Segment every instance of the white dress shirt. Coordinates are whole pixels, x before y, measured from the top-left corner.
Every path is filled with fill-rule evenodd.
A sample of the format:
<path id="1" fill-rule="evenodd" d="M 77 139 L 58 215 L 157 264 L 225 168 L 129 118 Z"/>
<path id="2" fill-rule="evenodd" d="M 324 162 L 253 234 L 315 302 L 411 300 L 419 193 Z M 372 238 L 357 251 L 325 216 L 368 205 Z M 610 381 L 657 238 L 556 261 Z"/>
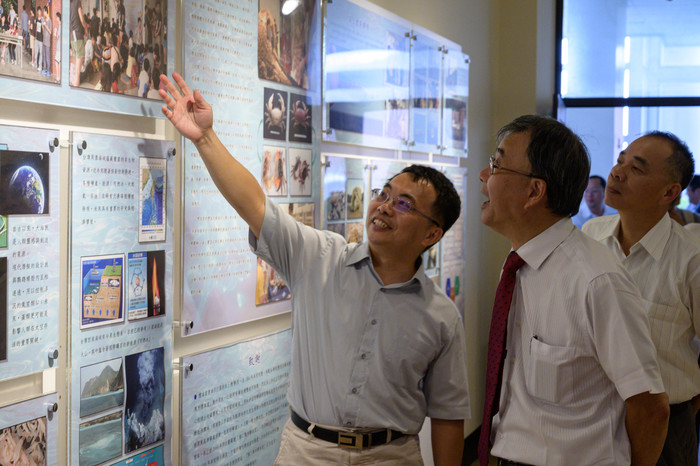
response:
<path id="1" fill-rule="evenodd" d="M 626 257 L 617 238 L 620 220 L 619 215 L 591 220 L 584 227 L 584 232 L 606 245 L 621 261 L 640 289 L 650 321 L 652 339 L 657 348 L 662 377 L 671 404 L 688 401 L 700 392 L 700 370 L 696 352 L 691 345 L 694 335 L 700 335 L 700 246 L 696 238 L 666 214 L 640 241 L 630 248 L 630 254 Z"/>
<path id="2" fill-rule="evenodd" d="M 564 218 L 519 248 L 517 252 L 526 261 L 518 274 L 509 316 L 504 369 L 499 413 L 494 417 L 491 454 L 497 457 L 535 465 L 588 464 L 617 465 L 630 463 L 630 446 L 624 419 L 624 399 L 643 392 L 659 393 L 664 391 L 646 316 L 638 290 L 619 262 L 612 257 L 607 249 L 575 228 L 570 219 Z"/>
<path id="3" fill-rule="evenodd" d="M 585 202 L 582 202 L 578 213 L 574 216 L 572 218 L 574 225 L 581 229 L 584 223 L 593 218 L 598 217 L 592 213 Z M 604 204 L 603 206 L 604 210 L 602 216 L 607 216 L 617 214 L 616 210 Z"/>

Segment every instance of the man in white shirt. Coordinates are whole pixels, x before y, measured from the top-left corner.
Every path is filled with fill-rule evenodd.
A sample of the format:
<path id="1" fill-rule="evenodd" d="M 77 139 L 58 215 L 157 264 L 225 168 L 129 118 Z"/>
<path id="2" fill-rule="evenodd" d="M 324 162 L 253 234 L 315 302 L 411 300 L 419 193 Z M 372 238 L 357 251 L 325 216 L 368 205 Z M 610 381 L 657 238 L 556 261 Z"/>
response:
<path id="1" fill-rule="evenodd" d="M 480 172 L 481 192 L 488 198 L 481 206 L 481 221 L 510 240 L 513 249 L 525 262 L 517 273 L 508 319 L 500 396 L 490 438 L 492 445 L 491 453 L 503 464 L 555 465 L 568 464 L 618 465 L 623 464 L 654 464 L 662 448 L 668 416 L 668 398 L 665 394 L 639 291 L 623 268 L 604 247 L 575 228 L 569 217 L 579 206 L 587 181 L 590 164 L 587 151 L 580 138 L 556 120 L 532 115 L 519 117 L 498 132 L 499 145 L 489 167 Z"/>
<path id="2" fill-rule="evenodd" d="M 691 180 L 686 190 L 689 200 L 689 204 L 687 208 L 690 212 L 700 213 L 700 175 L 694 175 Z"/>
<path id="3" fill-rule="evenodd" d="M 597 175 L 591 175 L 588 180 L 588 184 L 584 193 L 584 203 L 581 207 L 576 215 L 572 217 L 573 223 L 580 229 L 586 221 L 596 217 L 615 214 L 618 211 L 604 204 L 604 195 L 606 183 L 604 179 Z"/>
<path id="4" fill-rule="evenodd" d="M 698 436 L 695 426 L 695 411 L 691 402 L 700 392 L 700 371 L 696 353 L 690 344 L 696 335 L 700 335 L 700 247 L 690 233 L 668 215 L 669 208 L 689 182 L 694 170 L 693 158 L 687 146 L 673 134 L 655 131 L 636 139 L 621 153 L 609 176 L 606 191 L 606 203 L 616 208 L 620 215 L 592 220 L 584 225 L 584 231 L 607 246 L 621 261 L 640 289 L 650 323 L 652 339 L 656 345 L 662 377 L 671 405 L 668 433 L 659 464 L 670 465 L 697 465 Z"/>

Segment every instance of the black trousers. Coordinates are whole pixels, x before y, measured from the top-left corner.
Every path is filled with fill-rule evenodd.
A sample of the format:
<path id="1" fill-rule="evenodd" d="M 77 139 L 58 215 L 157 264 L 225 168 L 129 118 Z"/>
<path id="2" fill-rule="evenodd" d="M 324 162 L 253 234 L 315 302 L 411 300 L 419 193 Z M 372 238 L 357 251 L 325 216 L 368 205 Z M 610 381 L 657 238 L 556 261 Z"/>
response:
<path id="1" fill-rule="evenodd" d="M 681 406 L 673 405 L 671 415 L 669 421 L 668 432 L 661 456 L 656 466 L 685 466 L 698 464 L 698 433 L 696 429 L 694 408 L 690 402 L 686 402 Z"/>

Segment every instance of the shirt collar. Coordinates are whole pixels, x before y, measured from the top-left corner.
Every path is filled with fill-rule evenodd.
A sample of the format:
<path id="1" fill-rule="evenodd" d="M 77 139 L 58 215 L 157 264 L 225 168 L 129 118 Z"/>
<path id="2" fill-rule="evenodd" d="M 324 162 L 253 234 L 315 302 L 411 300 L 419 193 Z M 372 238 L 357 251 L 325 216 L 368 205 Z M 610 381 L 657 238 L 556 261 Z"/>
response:
<path id="1" fill-rule="evenodd" d="M 566 217 L 558 221 L 547 229 L 528 241 L 517 250 L 518 255 L 524 260 L 527 265 L 537 270 L 547 258 L 576 228 L 573 224 L 570 218 Z"/>
<path id="2" fill-rule="evenodd" d="M 381 282 L 372 265 L 368 241 L 364 241 L 364 242 L 357 244 L 348 254 L 345 261 L 345 266 L 353 266 L 361 262 L 366 260 L 377 280 Z M 385 286 L 385 288 L 401 288 L 412 285 L 416 282 L 420 283 L 421 286 L 426 286 L 428 278 L 424 271 L 424 265 L 422 257 L 419 257 L 420 265 L 418 269 L 412 277 L 412 278 L 405 282 L 400 284 L 396 284 Z"/>
<path id="3" fill-rule="evenodd" d="M 645 249 L 657 262 L 661 259 L 666 244 L 670 236 L 672 227 L 672 221 L 668 213 L 666 213 L 659 222 L 646 233 L 639 242 L 631 248 L 634 249 L 641 247 Z"/>

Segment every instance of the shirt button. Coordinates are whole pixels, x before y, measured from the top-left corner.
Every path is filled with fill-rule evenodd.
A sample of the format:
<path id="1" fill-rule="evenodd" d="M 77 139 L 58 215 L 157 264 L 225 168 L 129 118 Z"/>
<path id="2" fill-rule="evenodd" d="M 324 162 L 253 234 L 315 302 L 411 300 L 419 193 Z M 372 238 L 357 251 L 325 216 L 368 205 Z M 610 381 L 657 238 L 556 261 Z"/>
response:
<path id="1" fill-rule="evenodd" d="M 358 391 L 358 389 L 356 388 L 352 388 L 351 392 L 354 394 L 356 394 Z"/>
<path id="2" fill-rule="evenodd" d="M 376 319 L 372 319 L 371 322 L 372 325 L 376 325 L 377 321 Z"/>
<path id="3" fill-rule="evenodd" d="M 365 360 L 367 357 L 367 355 L 363 353 L 361 356 L 361 359 Z"/>

